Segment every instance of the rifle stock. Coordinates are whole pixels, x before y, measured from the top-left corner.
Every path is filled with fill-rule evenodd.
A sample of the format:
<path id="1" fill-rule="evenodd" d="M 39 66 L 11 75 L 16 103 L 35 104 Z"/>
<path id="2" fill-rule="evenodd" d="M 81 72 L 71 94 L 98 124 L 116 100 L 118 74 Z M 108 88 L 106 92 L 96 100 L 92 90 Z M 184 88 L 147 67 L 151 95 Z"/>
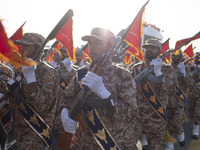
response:
<path id="1" fill-rule="evenodd" d="M 71 119 L 79 121 L 78 120 L 78 116 L 81 111 L 83 107 L 85 102 L 86 102 L 88 96 L 91 95 L 92 91 L 89 88 L 89 87 L 83 85 L 83 87 L 76 98 L 74 102 L 71 106 L 69 110 L 68 114 Z M 103 67 L 107 61 L 110 57 L 110 56 L 116 45 L 119 40 L 119 38 L 116 38 L 116 39 L 110 50 L 105 54 L 105 52 L 102 56 L 102 59 L 93 67 L 92 72 L 100 76 L 102 71 L 103 71 Z M 63 132 L 60 137 L 57 145 L 60 149 L 65 150 L 70 150 L 70 146 L 72 139 L 72 134 L 64 132 Z M 85 130 L 87 126 L 85 123 Z M 82 120 L 83 122 L 85 121 L 83 120 Z"/>

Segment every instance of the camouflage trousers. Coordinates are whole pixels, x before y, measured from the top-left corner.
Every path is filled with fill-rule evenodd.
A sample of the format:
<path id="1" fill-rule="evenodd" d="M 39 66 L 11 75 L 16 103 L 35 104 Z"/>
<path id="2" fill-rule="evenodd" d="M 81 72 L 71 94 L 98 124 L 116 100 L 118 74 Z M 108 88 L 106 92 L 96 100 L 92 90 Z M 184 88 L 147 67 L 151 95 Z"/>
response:
<path id="1" fill-rule="evenodd" d="M 168 130 L 170 134 L 171 135 L 175 134 L 179 134 L 183 132 L 184 131 L 183 126 L 184 120 L 183 116 L 184 112 L 184 106 L 182 106 L 173 108 L 167 110 L 167 122 Z"/>
<path id="2" fill-rule="evenodd" d="M 200 97 L 197 95 L 192 94 L 188 96 L 188 108 L 190 115 L 191 120 L 192 118 L 193 123 L 196 123 L 200 124 Z"/>
<path id="3" fill-rule="evenodd" d="M 140 112 L 140 121 L 141 125 L 138 125 L 142 128 L 139 130 L 142 130 L 146 137 L 148 143 L 149 149 L 150 150 L 162 150 L 164 148 L 166 141 L 166 126 L 164 122 L 159 118 L 155 112 L 152 112 L 152 114 L 147 114 L 144 112 Z M 145 118 L 144 116 L 145 114 Z"/>

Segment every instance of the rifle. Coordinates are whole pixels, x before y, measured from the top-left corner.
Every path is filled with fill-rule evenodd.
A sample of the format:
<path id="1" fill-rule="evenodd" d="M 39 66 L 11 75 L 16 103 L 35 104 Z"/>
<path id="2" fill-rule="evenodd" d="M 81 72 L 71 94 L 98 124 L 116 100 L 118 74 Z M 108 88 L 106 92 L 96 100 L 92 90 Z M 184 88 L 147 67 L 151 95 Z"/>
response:
<path id="1" fill-rule="evenodd" d="M 71 106 L 68 114 L 71 119 L 76 120 L 78 115 L 81 111 L 84 105 L 87 100 L 88 96 L 91 95 L 92 91 L 87 86 L 83 86 L 83 87 L 76 98 L 74 102 Z M 117 42 L 118 44 L 119 38 L 117 37 L 114 42 L 111 48 L 108 52 L 104 53 L 103 53 L 101 58 L 95 66 L 93 67 L 92 72 L 94 72 L 96 74 L 101 75 L 101 73 L 103 69 L 104 66 L 112 53 L 112 52 L 116 47 Z M 58 142 L 58 147 L 63 150 L 69 150 L 70 148 L 71 141 L 73 134 L 66 132 L 64 132 L 60 137 L 59 141 Z"/>
<path id="2" fill-rule="evenodd" d="M 153 66 L 149 66 L 147 67 L 136 76 L 134 78 L 135 83 L 137 84 L 143 79 L 149 75 L 153 70 Z M 174 49 L 172 49 L 165 52 L 165 53 L 160 56 L 160 58 L 165 59 L 170 53 L 174 52 Z"/>
<path id="3" fill-rule="evenodd" d="M 121 50 L 118 54 L 113 56 L 112 59 L 113 62 L 119 62 L 120 59 L 122 59 L 122 57 L 126 51 L 130 46 L 129 45 L 125 45 L 127 46 Z"/>
<path id="4" fill-rule="evenodd" d="M 186 65 L 187 64 L 192 60 L 199 55 L 199 52 L 197 53 L 192 57 L 191 57 L 182 63 L 184 63 Z"/>
<path id="5" fill-rule="evenodd" d="M 57 45 L 58 41 L 55 41 L 46 53 L 44 53 L 44 56 L 43 54 L 41 60 L 45 60 L 53 50 L 56 45 Z"/>
<path id="6" fill-rule="evenodd" d="M 43 43 L 41 47 L 37 50 L 37 52 L 33 58 L 33 60 L 39 60 L 43 51 L 43 49 L 48 41 L 54 38 L 55 36 L 64 25 L 73 15 L 73 12 L 70 8 L 67 12 L 58 23 L 50 33 Z M 8 98 L 15 89 L 19 86 L 19 82 L 21 81 L 22 77 L 21 78 L 22 73 L 21 73 L 15 78 L 17 79 L 12 79 L 9 81 L 8 82 L 9 89 L 7 93 L 2 96 L 2 98 L 0 98 L 0 102 Z"/>

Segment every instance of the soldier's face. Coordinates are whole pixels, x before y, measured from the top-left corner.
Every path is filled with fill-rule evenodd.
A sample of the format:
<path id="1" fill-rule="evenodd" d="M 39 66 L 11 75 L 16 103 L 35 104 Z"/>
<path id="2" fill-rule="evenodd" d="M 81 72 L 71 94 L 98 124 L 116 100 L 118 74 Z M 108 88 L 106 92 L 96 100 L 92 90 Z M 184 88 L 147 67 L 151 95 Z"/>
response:
<path id="1" fill-rule="evenodd" d="M 109 51 L 111 46 L 107 43 L 108 42 L 103 41 L 93 38 L 91 38 L 88 42 L 88 46 L 89 52 L 92 62 L 97 63 L 100 58 L 101 58 L 102 54 L 108 51 L 108 49 Z"/>
<path id="2" fill-rule="evenodd" d="M 182 55 L 176 55 L 172 54 L 172 62 L 176 64 L 180 62 L 181 61 Z"/>
<path id="3" fill-rule="evenodd" d="M 158 54 L 159 56 L 159 51 L 158 47 L 150 45 L 149 45 L 145 47 L 145 57 L 147 60 L 151 60 L 157 58 Z"/>
<path id="4" fill-rule="evenodd" d="M 33 58 L 35 56 L 36 52 L 36 50 L 37 50 L 35 45 L 21 45 L 21 53 L 22 57 Z"/>

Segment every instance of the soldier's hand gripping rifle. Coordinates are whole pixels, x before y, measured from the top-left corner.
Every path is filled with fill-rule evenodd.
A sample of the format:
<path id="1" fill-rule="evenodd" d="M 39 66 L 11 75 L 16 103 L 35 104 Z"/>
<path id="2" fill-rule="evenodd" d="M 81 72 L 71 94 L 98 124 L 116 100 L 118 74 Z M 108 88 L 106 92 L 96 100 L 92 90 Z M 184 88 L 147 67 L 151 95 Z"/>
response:
<path id="1" fill-rule="evenodd" d="M 91 95 L 92 91 L 89 88 L 89 87 L 83 85 L 83 87 L 76 98 L 74 102 L 70 107 L 68 114 L 71 119 L 76 120 L 78 115 L 81 111 L 84 106 L 89 95 Z M 107 62 L 111 55 L 113 50 L 116 48 L 116 44 L 118 43 L 119 39 L 118 37 L 117 37 L 114 42 L 111 48 L 107 53 L 103 53 L 102 57 L 101 58 L 97 64 L 93 67 L 92 72 L 100 76 L 104 66 Z M 59 141 L 58 142 L 58 147 L 63 150 L 69 150 L 73 134 L 72 133 L 64 132 L 60 137 Z"/>
<path id="2" fill-rule="evenodd" d="M 147 67 L 136 76 L 134 78 L 135 83 L 137 84 L 143 79 L 149 75 L 153 70 L 153 66 L 152 65 Z M 170 53 L 174 52 L 174 49 L 172 49 L 165 52 L 165 53 L 160 56 L 160 58 L 165 59 Z"/>
<path id="3" fill-rule="evenodd" d="M 51 32 L 45 40 L 41 47 L 38 49 L 36 54 L 33 58 L 33 60 L 40 60 L 41 54 L 43 53 L 43 49 L 47 43 L 48 42 L 56 36 L 56 35 L 59 31 L 65 24 L 73 15 L 73 12 L 70 8 L 67 12 L 58 23 Z M 21 77 L 22 73 L 20 73 L 15 79 L 11 79 L 8 83 L 9 89 L 7 93 L 3 95 L 1 99 L 0 98 L 0 102 L 8 98 L 11 93 L 19 86 L 19 83 L 22 78 Z"/>

